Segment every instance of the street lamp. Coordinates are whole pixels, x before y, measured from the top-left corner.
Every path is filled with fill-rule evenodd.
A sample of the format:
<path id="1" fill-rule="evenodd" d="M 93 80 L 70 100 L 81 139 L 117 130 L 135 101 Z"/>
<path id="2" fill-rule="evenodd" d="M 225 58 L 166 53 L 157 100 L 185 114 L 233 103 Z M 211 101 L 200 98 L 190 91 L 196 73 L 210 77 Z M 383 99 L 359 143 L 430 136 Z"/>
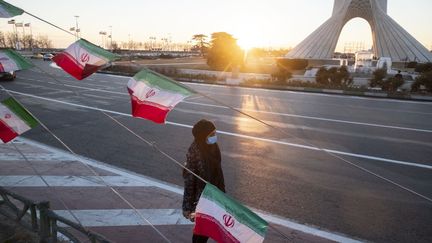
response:
<path id="1" fill-rule="evenodd" d="M 101 40 L 102 44 L 101 42 L 101 47 L 105 48 L 105 38 L 104 38 L 107 34 L 107 32 L 105 31 L 100 31 L 99 33 L 101 36 Z"/>
<path id="2" fill-rule="evenodd" d="M 12 20 L 9 20 L 8 23 L 9 25 L 10 23 L 13 27 L 13 31 L 15 34 L 15 49 L 17 46 L 17 40 L 18 42 L 17 34 L 16 25 L 15 27 L 16 22 L 13 18 Z"/>
<path id="3" fill-rule="evenodd" d="M 31 23 L 26 23 L 25 25 L 24 23 L 24 27 L 29 27 L 30 29 L 30 44 L 29 42 L 31 50 L 33 51 L 33 41 L 32 28 Z"/>
<path id="4" fill-rule="evenodd" d="M 74 16 L 76 20 L 75 34 L 76 32 L 76 39 L 80 38 L 79 37 L 78 31 L 79 33 L 80 31 L 78 24 L 78 20 L 79 16 L 77 15 Z"/>
<path id="5" fill-rule="evenodd" d="M 112 26 L 109 26 L 110 30 L 110 36 L 109 34 L 110 42 L 110 50 L 113 51 L 112 41 L 113 43 L 112 34 Z"/>

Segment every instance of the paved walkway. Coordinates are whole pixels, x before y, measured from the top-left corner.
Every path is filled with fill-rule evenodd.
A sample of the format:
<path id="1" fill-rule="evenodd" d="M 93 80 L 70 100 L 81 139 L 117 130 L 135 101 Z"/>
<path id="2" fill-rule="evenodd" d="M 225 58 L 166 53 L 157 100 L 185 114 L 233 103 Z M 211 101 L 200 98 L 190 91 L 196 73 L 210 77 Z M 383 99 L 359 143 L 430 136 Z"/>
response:
<path id="1" fill-rule="evenodd" d="M 81 157 L 74 156 L 60 150 L 29 140 L 21 138 L 9 144 L 0 144 L 0 185 L 14 192 L 36 201 L 50 201 L 51 207 L 56 213 L 76 222 L 77 217 L 81 224 L 88 229 L 99 233 L 114 242 L 163 242 L 163 238 L 149 225 L 152 224 L 166 237 L 173 242 L 191 242 L 193 224 L 182 217 L 181 206 L 183 189 L 177 186 L 169 184 L 100 162 Z M 326 242 L 331 241 L 356 242 L 352 239 L 336 234 L 323 231 L 264 213 L 258 213 L 290 239 L 285 238 L 272 229 L 268 231 L 266 242 Z M 105 184 L 109 184 L 134 206 L 140 211 L 141 217 Z"/>

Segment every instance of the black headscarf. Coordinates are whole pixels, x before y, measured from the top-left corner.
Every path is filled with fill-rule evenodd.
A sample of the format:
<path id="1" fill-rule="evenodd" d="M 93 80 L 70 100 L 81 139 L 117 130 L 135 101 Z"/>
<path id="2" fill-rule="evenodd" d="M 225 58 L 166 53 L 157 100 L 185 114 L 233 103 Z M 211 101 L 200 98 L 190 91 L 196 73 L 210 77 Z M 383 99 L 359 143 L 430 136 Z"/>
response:
<path id="1" fill-rule="evenodd" d="M 221 163 L 221 153 L 219 147 L 217 143 L 213 144 L 207 144 L 207 138 L 212 132 L 216 130 L 215 126 L 212 122 L 205 119 L 202 119 L 195 124 L 192 130 L 192 133 L 194 137 L 194 140 L 197 145 L 200 152 L 201 157 L 203 164 L 204 174 L 202 175 L 205 180 L 218 187 L 220 190 L 225 191 L 224 184 L 224 180 L 222 172 Z"/>

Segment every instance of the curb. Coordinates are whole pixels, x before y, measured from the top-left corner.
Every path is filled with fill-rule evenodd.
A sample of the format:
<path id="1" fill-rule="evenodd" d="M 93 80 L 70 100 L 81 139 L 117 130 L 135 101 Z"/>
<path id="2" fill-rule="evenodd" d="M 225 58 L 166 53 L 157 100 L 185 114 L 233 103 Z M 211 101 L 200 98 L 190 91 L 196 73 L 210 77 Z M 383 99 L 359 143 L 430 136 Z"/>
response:
<path id="1" fill-rule="evenodd" d="M 412 100 L 419 101 L 432 102 L 432 96 L 430 95 L 407 94 L 397 93 L 376 92 L 364 91 L 352 91 L 332 89 L 324 89 L 303 87 L 287 86 L 283 87 L 274 85 L 264 85 L 256 84 L 258 85 L 248 86 L 237 85 L 238 87 L 255 88 L 267 89 L 280 90 L 295 91 L 315 93 L 322 93 L 329 94 L 366 97 L 383 98 L 395 99 L 404 100 Z M 184 82 L 200 83 L 204 83 L 218 85 L 228 85 L 225 83 L 220 82 L 212 83 L 208 83 L 202 80 L 192 80 L 180 78 L 173 78 L 176 80 Z M 131 77 L 134 74 L 129 73 L 106 71 L 102 70 L 97 73 L 125 76 Z"/>

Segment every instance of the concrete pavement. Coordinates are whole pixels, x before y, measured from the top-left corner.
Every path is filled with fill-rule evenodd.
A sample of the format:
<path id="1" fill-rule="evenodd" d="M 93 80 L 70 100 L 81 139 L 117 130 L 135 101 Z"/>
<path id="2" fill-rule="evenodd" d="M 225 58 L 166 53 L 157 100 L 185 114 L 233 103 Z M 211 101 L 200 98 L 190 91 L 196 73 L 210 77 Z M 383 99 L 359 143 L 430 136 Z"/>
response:
<path id="1" fill-rule="evenodd" d="M 181 210 L 182 194 L 182 188 L 147 177 L 97 161 L 78 156 L 23 138 L 17 138 L 12 143 L 0 145 L 0 185 L 12 191 L 35 201 L 50 201 L 51 207 L 57 214 L 81 224 L 88 229 L 99 233 L 114 242 L 160 242 L 164 240 L 150 225 L 155 227 L 172 242 L 190 242 L 193 223 L 183 218 Z M 258 212 L 285 236 L 270 228 L 265 242 L 329 242 L 333 241 L 348 242 L 357 242 L 348 237 L 324 231 L 265 213 Z M 139 214 L 114 193 L 105 183 L 109 185 L 117 191 L 138 210 Z M 82 235 L 75 235 L 83 240 Z"/>

